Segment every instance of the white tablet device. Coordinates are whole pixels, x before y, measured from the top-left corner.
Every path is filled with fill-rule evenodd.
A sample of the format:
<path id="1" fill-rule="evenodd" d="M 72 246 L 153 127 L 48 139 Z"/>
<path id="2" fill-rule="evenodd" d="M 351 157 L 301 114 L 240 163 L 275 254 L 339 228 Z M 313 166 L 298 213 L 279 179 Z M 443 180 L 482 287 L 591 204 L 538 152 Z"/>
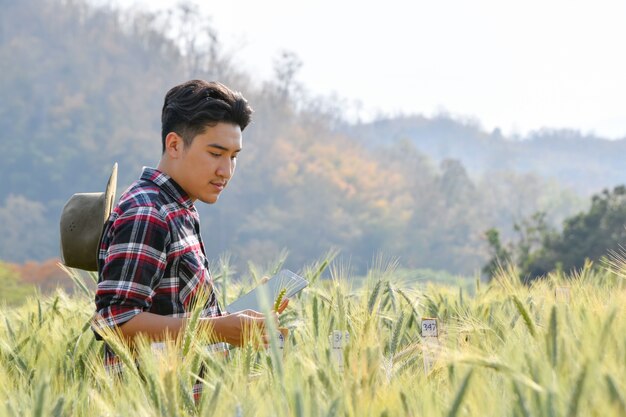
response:
<path id="1" fill-rule="evenodd" d="M 269 306 L 272 307 L 276 299 L 282 290 L 286 289 L 285 298 L 291 298 L 308 285 L 308 281 L 299 276 L 291 271 L 284 269 L 264 283 L 258 286 L 251 291 L 237 299 L 226 307 L 226 311 L 230 313 L 247 309 L 254 310 L 260 312 L 262 311 L 262 297 L 266 295 Z"/>

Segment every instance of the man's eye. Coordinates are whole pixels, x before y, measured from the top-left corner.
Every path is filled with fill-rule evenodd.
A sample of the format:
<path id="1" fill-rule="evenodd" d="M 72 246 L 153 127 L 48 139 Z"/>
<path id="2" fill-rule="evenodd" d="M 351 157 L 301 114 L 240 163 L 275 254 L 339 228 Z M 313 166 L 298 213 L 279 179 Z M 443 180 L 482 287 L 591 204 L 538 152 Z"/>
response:
<path id="1" fill-rule="evenodd" d="M 231 160 L 236 160 L 238 156 L 239 155 L 233 155 L 232 157 L 231 155 Z"/>
<path id="2" fill-rule="evenodd" d="M 220 157 L 221 155 L 222 154 L 212 152 L 208 152 L 213 156 L 216 157 Z"/>

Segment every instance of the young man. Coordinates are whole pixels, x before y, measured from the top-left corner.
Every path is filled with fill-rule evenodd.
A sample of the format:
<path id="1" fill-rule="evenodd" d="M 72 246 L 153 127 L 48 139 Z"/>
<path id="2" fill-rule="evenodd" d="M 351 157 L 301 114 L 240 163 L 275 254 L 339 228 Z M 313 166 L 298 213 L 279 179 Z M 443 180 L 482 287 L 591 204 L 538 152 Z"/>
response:
<path id="1" fill-rule="evenodd" d="M 162 156 L 156 169 L 144 168 L 142 175 L 122 196 L 105 224 L 99 247 L 98 265 L 99 279 L 96 294 L 97 326 L 116 327 L 130 341 L 136 334 L 143 334 L 155 340 L 161 340 L 167 335 L 175 337 L 183 330 L 188 320 L 187 314 L 202 294 L 208 295 L 200 319 L 199 331 L 211 332 L 213 339 L 235 345 L 245 344 L 244 336 L 256 330 L 263 332 L 267 318 L 260 313 L 248 310 L 224 314 L 218 304 L 200 231 L 199 217 L 194 204 L 197 200 L 210 204 L 215 203 L 234 174 L 238 154 L 242 149 L 242 132 L 249 123 L 252 111 L 244 97 L 219 83 L 193 80 L 174 87 L 166 94 L 162 112 Z M 107 350 L 108 363 L 115 362 L 113 353 Z M 282 303 L 279 313 L 287 306 Z"/>

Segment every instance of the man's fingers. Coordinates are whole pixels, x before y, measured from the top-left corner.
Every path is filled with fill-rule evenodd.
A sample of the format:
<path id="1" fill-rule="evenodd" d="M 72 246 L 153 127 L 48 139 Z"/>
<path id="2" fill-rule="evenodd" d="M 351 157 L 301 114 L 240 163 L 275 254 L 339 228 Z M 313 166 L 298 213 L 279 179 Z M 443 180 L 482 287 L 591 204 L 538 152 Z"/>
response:
<path id="1" fill-rule="evenodd" d="M 248 316 L 246 320 L 246 325 L 250 327 L 251 328 L 255 328 L 260 330 L 264 330 L 265 328 L 265 317 L 263 316 L 258 317 Z"/>

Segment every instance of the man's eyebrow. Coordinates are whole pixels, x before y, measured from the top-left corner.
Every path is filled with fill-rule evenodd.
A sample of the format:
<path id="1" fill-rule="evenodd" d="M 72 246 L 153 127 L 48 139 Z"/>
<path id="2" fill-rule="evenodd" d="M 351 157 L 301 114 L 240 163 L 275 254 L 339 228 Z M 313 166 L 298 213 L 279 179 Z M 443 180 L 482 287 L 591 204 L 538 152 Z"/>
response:
<path id="1" fill-rule="evenodd" d="M 228 148 L 218 144 L 209 144 L 206 146 L 215 148 L 228 152 L 232 151 Z M 233 152 L 239 152 L 243 149 L 242 148 L 238 148 L 238 149 L 233 150 Z"/>

